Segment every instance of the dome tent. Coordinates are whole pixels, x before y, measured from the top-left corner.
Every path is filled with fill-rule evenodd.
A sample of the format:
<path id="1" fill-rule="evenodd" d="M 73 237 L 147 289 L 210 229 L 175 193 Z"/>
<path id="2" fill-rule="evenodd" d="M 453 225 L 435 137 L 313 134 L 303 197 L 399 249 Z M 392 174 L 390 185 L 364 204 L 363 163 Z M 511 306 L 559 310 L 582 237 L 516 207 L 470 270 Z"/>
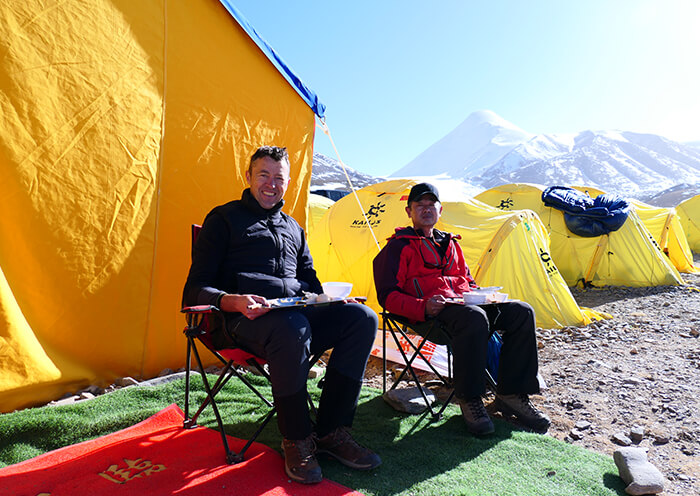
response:
<path id="1" fill-rule="evenodd" d="M 700 194 L 682 201 L 676 208 L 680 218 L 680 222 L 684 230 L 690 249 L 696 253 L 700 253 Z"/>
<path id="2" fill-rule="evenodd" d="M 679 272 L 694 273 L 698 271 L 693 262 L 692 252 L 688 243 L 684 229 L 676 209 L 670 208 L 653 206 L 635 199 L 629 199 L 630 203 L 634 208 L 639 218 L 652 236 L 662 252 L 666 254 L 672 264 Z M 605 194 L 596 188 L 576 186 L 574 188 L 593 197 L 598 197 Z"/>
<path id="3" fill-rule="evenodd" d="M 0 160 L 4 190 L 0 200 L 0 344 L 3 357 L 0 376 L 0 404 L 3 411 L 44 402 L 94 382 L 105 385 L 118 376 L 150 377 L 165 369 L 184 365 L 183 317 L 178 312 L 190 257 L 190 223 L 200 223 L 211 207 L 238 197 L 245 186 L 245 173 L 251 153 L 261 144 L 279 144 L 289 147 L 292 180 L 284 209 L 305 226 L 307 195 L 312 161 L 315 115 L 323 116 L 323 106 L 241 16 L 228 0 L 120 0 L 68 1 L 50 4 L 32 0 L 25 2 L 3 2 L 0 7 L 0 39 L 4 48 L 0 64 Z"/>
<path id="4" fill-rule="evenodd" d="M 310 193 L 308 197 L 307 226 L 306 232 L 308 237 L 315 227 L 322 219 L 327 209 L 331 207 L 335 202 L 331 199 L 325 196 L 313 193 Z"/>
<path id="5" fill-rule="evenodd" d="M 521 209 L 530 209 L 537 214 L 549 233 L 552 258 L 569 286 L 579 283 L 596 285 L 651 286 L 673 284 L 683 284 L 680 274 L 661 251 L 656 242 L 635 212 L 631 212 L 623 226 L 618 230 L 602 236 L 586 238 L 574 235 L 566 227 L 562 212 L 551 207 L 546 207 L 540 200 L 545 186 L 522 183 L 515 183 L 502 185 L 480 193 L 475 198 L 493 207 L 506 211 Z"/>
<path id="6" fill-rule="evenodd" d="M 482 286 L 502 286 L 511 298 L 529 302 L 535 308 L 539 326 L 556 327 L 586 324 L 602 316 L 590 310 L 578 307 L 562 277 L 548 255 L 549 245 L 547 232 L 533 213 L 526 211 L 504 213 L 476 201 L 471 200 L 466 202 L 444 202 L 442 218 L 436 227 L 462 236 L 460 243 L 467 262 L 477 283 Z M 395 228 L 409 224 L 405 209 L 408 192 L 417 181 L 398 179 L 368 186 L 356 191 L 365 215 L 360 210 L 355 196 L 351 194 L 336 202 L 326 213 L 309 237 L 309 244 L 318 274 L 322 281 L 347 281 L 353 283 L 353 295 L 368 295 L 368 303 L 376 312 L 382 312 L 376 297 L 372 272 L 372 262 L 379 250 L 372 233 L 367 226 L 368 221 L 381 247 L 394 232 Z"/>

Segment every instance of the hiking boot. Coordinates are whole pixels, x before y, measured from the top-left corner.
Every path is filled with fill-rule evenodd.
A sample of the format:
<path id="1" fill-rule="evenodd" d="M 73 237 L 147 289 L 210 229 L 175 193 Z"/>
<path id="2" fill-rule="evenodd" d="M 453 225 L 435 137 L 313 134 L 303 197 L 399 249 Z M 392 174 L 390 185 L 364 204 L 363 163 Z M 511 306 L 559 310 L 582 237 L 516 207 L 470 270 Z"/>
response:
<path id="1" fill-rule="evenodd" d="M 481 397 L 478 397 L 467 400 L 463 399 L 458 400 L 461 411 L 469 432 L 474 435 L 480 436 L 493 433 L 495 429 L 493 424 L 483 404 Z"/>
<path id="2" fill-rule="evenodd" d="M 283 439 L 282 444 L 282 448 L 285 460 L 285 472 L 292 480 L 306 484 L 311 484 L 321 482 L 322 478 L 322 472 L 315 455 L 316 447 L 312 435 L 302 440 L 291 440 Z"/>
<path id="3" fill-rule="evenodd" d="M 538 432 L 546 432 L 550 425 L 550 419 L 532 404 L 527 394 L 499 395 L 497 393 L 494 403 L 495 408 L 503 413 L 515 416 L 518 421 L 527 427 Z"/>
<path id="4" fill-rule="evenodd" d="M 318 453 L 324 453 L 333 457 L 343 464 L 351 468 L 361 470 L 369 470 L 375 468 L 381 464 L 381 460 L 379 456 L 369 449 L 362 446 L 355 441 L 350 433 L 349 428 L 345 427 L 339 427 L 325 436 L 316 439 Z"/>

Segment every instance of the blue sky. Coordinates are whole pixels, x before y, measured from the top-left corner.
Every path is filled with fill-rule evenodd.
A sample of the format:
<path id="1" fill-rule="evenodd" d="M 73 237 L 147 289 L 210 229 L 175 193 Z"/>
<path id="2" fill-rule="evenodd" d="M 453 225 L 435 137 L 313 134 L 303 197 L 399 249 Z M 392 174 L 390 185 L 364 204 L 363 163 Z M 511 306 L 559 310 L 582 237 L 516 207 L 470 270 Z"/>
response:
<path id="1" fill-rule="evenodd" d="M 590 129 L 650 132 L 683 141 L 700 141 L 700 0 L 595 0 L 577 1 L 543 0 L 443 1 L 393 0 L 338 2 L 331 0 L 233 0 L 238 9 L 327 106 L 326 121 L 343 162 L 356 170 L 383 176 L 396 171 L 457 126 L 473 111 L 487 109 L 531 133 L 570 133 Z M 318 128 L 314 150 L 337 159 L 328 138 Z"/>

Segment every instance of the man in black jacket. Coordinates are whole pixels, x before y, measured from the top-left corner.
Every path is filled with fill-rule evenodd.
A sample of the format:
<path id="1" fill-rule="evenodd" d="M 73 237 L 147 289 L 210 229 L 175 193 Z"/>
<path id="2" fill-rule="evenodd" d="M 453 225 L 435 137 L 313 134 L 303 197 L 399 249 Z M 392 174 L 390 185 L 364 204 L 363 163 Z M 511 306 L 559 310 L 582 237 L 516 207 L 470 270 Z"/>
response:
<path id="1" fill-rule="evenodd" d="M 366 364 L 378 325 L 378 318 L 371 309 L 357 303 L 271 310 L 266 299 L 299 296 L 306 292 L 322 294 L 322 287 L 316 275 L 303 230 L 293 218 L 282 212 L 283 198 L 290 180 L 290 165 L 286 148 L 264 146 L 258 149 L 251 158 L 246 178 L 250 187 L 243 192 L 241 199 L 214 208 L 206 217 L 194 246 L 192 263 L 182 298 L 186 305 L 212 304 L 225 311 L 225 327 L 212 330 L 213 340 L 221 349 L 233 343 L 268 361 L 279 429 L 282 435 L 286 474 L 292 479 L 304 483 L 315 483 L 323 479 L 315 453 L 327 453 L 351 468 L 366 470 L 374 468 L 382 462 L 376 454 L 355 442 L 349 432 L 355 411 Z M 313 354 L 333 348 L 327 368 L 315 428 L 310 421 L 306 385 L 309 359 Z"/>

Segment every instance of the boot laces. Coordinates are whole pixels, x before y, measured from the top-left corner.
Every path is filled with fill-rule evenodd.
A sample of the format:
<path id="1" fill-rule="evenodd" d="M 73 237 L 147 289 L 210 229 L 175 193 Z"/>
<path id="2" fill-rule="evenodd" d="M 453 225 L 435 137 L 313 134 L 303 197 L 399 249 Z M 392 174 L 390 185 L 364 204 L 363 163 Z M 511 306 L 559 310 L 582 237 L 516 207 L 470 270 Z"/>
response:
<path id="1" fill-rule="evenodd" d="M 305 464 L 312 460 L 315 454 L 316 450 L 316 445 L 314 441 L 310 436 L 308 438 L 296 441 L 288 441 L 297 451 L 302 464 Z"/>
<path id="2" fill-rule="evenodd" d="M 524 411 L 526 411 L 530 416 L 538 417 L 542 414 L 534 407 L 527 394 L 519 394 L 518 397 L 519 402 Z"/>
<path id="3" fill-rule="evenodd" d="M 479 398 L 475 400 L 473 400 L 466 402 L 470 412 L 475 419 L 480 419 L 486 417 L 488 415 L 482 402 Z"/>
<path id="4" fill-rule="evenodd" d="M 331 437 L 333 446 L 336 446 L 349 443 L 352 447 L 356 448 L 360 448 L 359 444 L 352 436 L 348 427 L 344 426 L 341 426 L 331 433 Z"/>

